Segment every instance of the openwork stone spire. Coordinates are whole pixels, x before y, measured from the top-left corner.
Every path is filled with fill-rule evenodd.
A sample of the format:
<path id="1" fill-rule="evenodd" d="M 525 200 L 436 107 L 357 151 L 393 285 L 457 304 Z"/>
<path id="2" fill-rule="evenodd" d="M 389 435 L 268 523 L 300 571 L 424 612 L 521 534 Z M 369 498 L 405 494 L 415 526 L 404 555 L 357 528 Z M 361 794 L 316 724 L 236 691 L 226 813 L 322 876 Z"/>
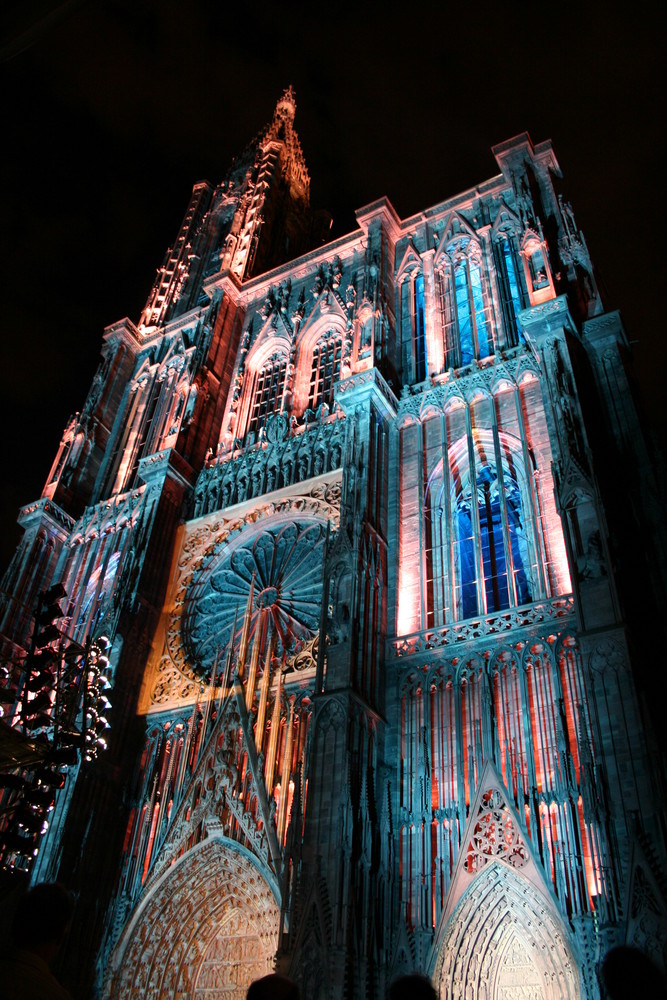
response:
<path id="1" fill-rule="evenodd" d="M 265 133 L 261 143 L 262 150 L 266 151 L 268 142 L 284 142 L 286 154 L 282 164 L 285 177 L 289 182 L 292 196 L 309 203 L 310 179 L 298 136 L 294 127 L 296 104 L 294 91 L 291 84 L 277 102 L 272 120 Z"/>

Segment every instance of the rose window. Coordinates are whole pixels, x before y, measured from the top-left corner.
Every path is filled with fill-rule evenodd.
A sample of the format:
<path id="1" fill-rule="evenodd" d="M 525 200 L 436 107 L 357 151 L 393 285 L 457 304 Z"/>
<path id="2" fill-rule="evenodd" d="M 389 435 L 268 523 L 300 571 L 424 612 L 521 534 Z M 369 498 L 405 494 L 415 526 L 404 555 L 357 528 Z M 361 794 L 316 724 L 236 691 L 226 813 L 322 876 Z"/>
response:
<path id="1" fill-rule="evenodd" d="M 321 522 L 296 522 L 270 524 L 262 529 L 244 532 L 227 547 L 217 561 L 193 581 L 188 598 L 188 610 L 184 623 L 190 655 L 198 670 L 207 676 L 216 657 L 222 666 L 233 633 L 234 650 L 238 654 L 249 600 L 252 591 L 249 637 L 251 643 L 259 624 L 261 629 L 260 640 L 264 648 L 270 640 L 275 643 L 274 655 L 283 659 L 297 653 L 318 631 L 321 605 L 323 548 L 327 529 Z"/>

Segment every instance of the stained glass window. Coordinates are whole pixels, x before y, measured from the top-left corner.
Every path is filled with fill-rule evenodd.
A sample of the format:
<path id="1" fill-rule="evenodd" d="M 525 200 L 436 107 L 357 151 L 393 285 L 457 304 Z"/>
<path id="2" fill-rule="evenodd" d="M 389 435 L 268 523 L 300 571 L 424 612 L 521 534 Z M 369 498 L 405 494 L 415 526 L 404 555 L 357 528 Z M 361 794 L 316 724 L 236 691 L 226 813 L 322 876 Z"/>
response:
<path id="1" fill-rule="evenodd" d="M 425 328 L 425 314 L 424 281 L 423 274 L 418 274 L 414 282 L 414 343 L 415 365 L 415 378 L 418 383 L 425 380 L 427 372 L 427 358 Z"/>
<path id="2" fill-rule="evenodd" d="M 430 625 L 440 625 L 450 620 L 460 620 L 525 604 L 534 599 L 530 582 L 530 546 L 535 549 L 536 543 L 530 523 L 526 524 L 523 500 L 512 458 L 503 459 L 500 475 L 491 456 L 484 453 L 488 441 L 475 437 L 474 481 L 468 458 L 468 449 L 457 446 L 450 454 L 451 467 L 447 476 L 444 462 L 439 462 L 431 476 L 425 499 L 425 555 L 427 563 L 428 620 Z"/>
<path id="3" fill-rule="evenodd" d="M 519 318 L 519 314 L 523 307 L 520 290 L 515 259 L 509 239 L 503 239 L 502 244 L 502 250 L 505 280 L 502 284 L 506 300 L 508 318 L 513 322 L 519 341 L 524 339 Z"/>

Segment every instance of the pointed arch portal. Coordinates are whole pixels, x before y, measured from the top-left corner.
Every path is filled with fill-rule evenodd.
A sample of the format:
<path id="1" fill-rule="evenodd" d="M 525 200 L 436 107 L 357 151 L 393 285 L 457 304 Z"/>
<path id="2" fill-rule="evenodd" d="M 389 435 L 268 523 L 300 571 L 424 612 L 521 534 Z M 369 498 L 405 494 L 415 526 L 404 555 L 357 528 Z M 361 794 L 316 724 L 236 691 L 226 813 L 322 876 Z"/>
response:
<path id="1" fill-rule="evenodd" d="M 219 840 L 207 840 L 178 861 L 152 889 L 137 910 L 112 958 L 112 977 L 107 996 L 110 1000 L 129 1000 L 134 997 L 159 1000 L 244 1000 L 249 982 L 272 971 L 278 941 L 279 907 L 272 889 L 248 852 Z"/>
<path id="2" fill-rule="evenodd" d="M 434 978 L 442 1000 L 557 1000 L 580 1000 L 577 967 L 564 933 L 550 906 L 527 881 L 499 862 L 484 868 L 462 898 L 451 919 L 438 954 Z"/>

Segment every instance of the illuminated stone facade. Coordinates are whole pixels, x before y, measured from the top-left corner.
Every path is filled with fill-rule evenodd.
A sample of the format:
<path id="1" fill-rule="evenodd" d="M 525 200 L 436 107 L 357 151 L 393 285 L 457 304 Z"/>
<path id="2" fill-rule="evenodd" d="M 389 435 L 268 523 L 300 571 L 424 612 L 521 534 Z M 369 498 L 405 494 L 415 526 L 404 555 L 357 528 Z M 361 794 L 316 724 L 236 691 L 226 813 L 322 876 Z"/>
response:
<path id="1" fill-rule="evenodd" d="M 382 998 L 393 976 L 418 968 L 451 1000 L 592 1000 L 599 997 L 597 965 L 610 945 L 627 940 L 664 961 L 666 942 L 660 861 L 664 857 L 659 774 L 652 770 L 630 663 L 623 585 L 614 575 L 625 549 L 611 548 L 594 449 L 621 470 L 629 442 L 646 486 L 634 486 L 632 518 L 653 540 L 643 585 L 658 607 L 665 594 L 664 533 L 650 500 L 655 483 L 624 372 L 625 337 L 618 314 L 604 311 L 584 239 L 558 189 L 560 171 L 550 144 L 519 136 L 494 148 L 500 174 L 405 221 L 384 198 L 357 212 L 358 230 L 328 245 L 309 206 L 309 178 L 294 126 L 295 100 L 288 90 L 268 124 L 219 185 L 197 184 L 174 247 L 168 251 L 138 325 L 124 319 L 106 329 L 101 364 L 83 408 L 70 421 L 41 499 L 20 512 L 24 536 L 4 583 L 16 596 L 2 621 L 4 640 L 23 648 L 37 592 L 61 580 L 71 600 L 64 626 L 78 643 L 103 630 L 113 638 L 114 688 L 110 752 L 62 790 L 32 878 L 62 878 L 81 893 L 70 968 L 88 947 L 98 948 L 97 981 L 108 1000 L 133 997 L 242 1000 L 248 981 L 275 966 L 298 980 L 305 1000 Z"/>

